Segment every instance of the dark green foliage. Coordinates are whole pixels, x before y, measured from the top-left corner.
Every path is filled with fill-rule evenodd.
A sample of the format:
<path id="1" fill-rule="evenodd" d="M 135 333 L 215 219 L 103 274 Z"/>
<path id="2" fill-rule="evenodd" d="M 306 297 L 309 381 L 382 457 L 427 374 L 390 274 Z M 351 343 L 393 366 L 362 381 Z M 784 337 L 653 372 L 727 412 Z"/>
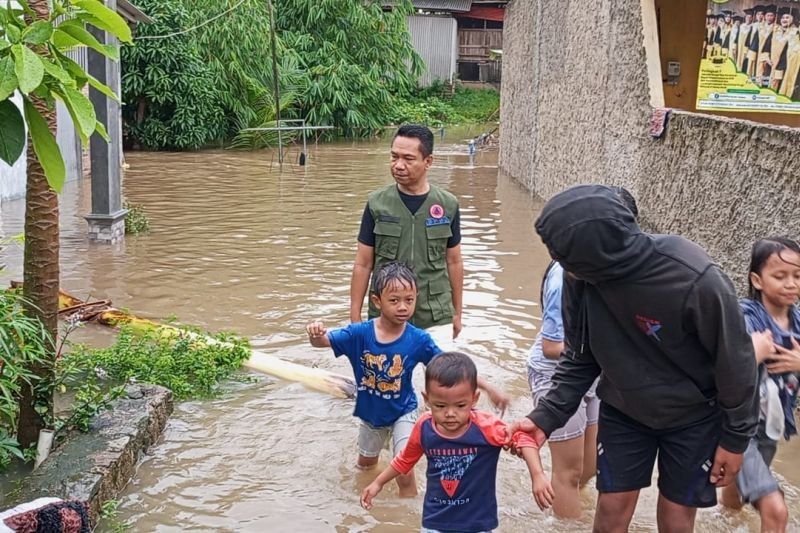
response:
<path id="1" fill-rule="evenodd" d="M 500 98 L 500 93 L 493 89 L 472 89 L 458 88 L 449 103 L 467 122 L 486 122 L 493 119 L 497 120 L 499 116 Z"/>
<path id="2" fill-rule="evenodd" d="M 274 119 L 274 109 L 272 63 L 268 5 L 266 0 L 245 0 L 242 4 L 223 16 L 192 32 L 190 37 L 195 43 L 203 58 L 204 63 L 213 71 L 219 93 L 219 99 L 226 116 L 226 139 L 247 127 L 256 127 Z M 284 61 L 280 72 L 283 118 L 290 118 L 295 93 L 304 80 L 302 75 L 290 61 Z M 199 25 L 238 3 L 233 1 L 221 2 L 217 0 L 192 0 L 190 4 L 184 0 L 191 17 L 190 26 Z"/>
<path id="3" fill-rule="evenodd" d="M 7 468 L 13 457 L 23 458 L 23 453 L 14 437 L 19 409 L 17 402 L 22 383 L 36 383 L 38 378 L 28 369 L 33 365 L 46 363 L 48 353 L 52 350 L 52 344 L 42 324 L 36 319 L 25 315 L 22 310 L 21 299 L 14 291 L 0 291 L 0 473 Z"/>
<path id="4" fill-rule="evenodd" d="M 469 89 L 458 87 L 451 99 L 444 96 L 440 85 L 435 85 L 429 88 L 423 89 L 407 99 L 398 100 L 390 116 L 391 122 L 395 124 L 410 123 L 419 123 L 437 127 L 445 124 L 464 123 L 479 123 L 496 120 L 499 112 L 500 96 L 498 92 L 492 89 Z"/>
<path id="5" fill-rule="evenodd" d="M 276 16 L 283 46 L 280 52 L 285 57 L 292 57 L 308 79 L 299 97 L 300 112 L 314 125 L 333 125 L 341 129 L 346 136 L 369 133 L 383 126 L 393 106 L 394 96 L 408 94 L 415 86 L 424 64 L 412 47 L 405 17 L 414 10 L 409 0 L 397 1 L 394 10 L 384 11 L 380 2 L 362 2 L 346 0 L 277 0 L 276 5 Z"/>
<path id="6" fill-rule="evenodd" d="M 273 126 L 275 121 L 269 18 L 266 0 L 225 0 L 140 0 L 139 5 L 158 23 L 139 26 L 139 36 L 161 35 L 196 28 L 178 36 L 157 40 L 136 39 L 134 46 L 123 51 L 123 91 L 127 138 L 148 149 L 195 148 L 213 140 L 235 139 L 236 147 L 258 147 L 275 143 L 276 134 L 241 132 L 245 128 Z M 361 2 L 346 0 L 275 0 L 282 118 L 304 118 L 312 125 L 333 125 L 346 135 L 366 135 L 382 128 L 390 117 L 397 97 L 406 97 L 414 88 L 423 63 L 412 47 L 404 18 L 412 11 L 411 1 L 403 0 L 391 11 L 383 11 L 380 2 Z"/>
<path id="7" fill-rule="evenodd" d="M 146 40 L 138 37 L 170 34 L 188 27 L 192 19 L 181 1 L 140 0 L 136 3 L 156 22 L 149 24 L 143 24 L 138 27 L 136 44 L 122 48 L 122 83 L 125 126 L 124 133 L 130 143 L 149 149 L 196 149 L 222 137 L 225 131 L 224 115 L 216 75 L 201 54 L 195 41 L 182 35 L 161 39 Z"/>
<path id="8" fill-rule="evenodd" d="M 221 343 L 215 344 L 194 340 L 188 335 L 179 339 L 167 338 L 155 331 L 143 335 L 123 326 L 114 345 L 105 349 L 92 350 L 85 348 L 77 349 L 67 357 L 77 361 L 84 368 L 100 368 L 111 381 L 127 381 L 133 378 L 137 381 L 162 385 L 172 390 L 176 399 L 180 400 L 192 397 L 205 397 L 215 394 L 220 381 L 229 377 L 248 359 L 250 352 L 246 341 L 222 334 L 213 337 Z"/>

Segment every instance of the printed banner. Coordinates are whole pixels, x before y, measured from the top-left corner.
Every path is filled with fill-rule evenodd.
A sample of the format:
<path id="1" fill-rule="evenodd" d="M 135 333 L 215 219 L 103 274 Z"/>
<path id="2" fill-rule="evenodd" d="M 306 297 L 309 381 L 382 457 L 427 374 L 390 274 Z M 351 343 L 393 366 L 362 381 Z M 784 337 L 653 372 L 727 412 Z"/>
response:
<path id="1" fill-rule="evenodd" d="M 699 77 L 696 108 L 703 110 L 800 114 L 800 4 L 797 0 L 760 4 L 753 0 L 709 0 Z"/>

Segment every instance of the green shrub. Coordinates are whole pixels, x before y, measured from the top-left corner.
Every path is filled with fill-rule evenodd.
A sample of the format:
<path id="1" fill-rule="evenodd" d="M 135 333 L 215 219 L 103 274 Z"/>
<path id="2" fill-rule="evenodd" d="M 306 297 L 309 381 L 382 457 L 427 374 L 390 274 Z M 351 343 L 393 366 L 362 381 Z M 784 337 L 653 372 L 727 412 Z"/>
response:
<path id="1" fill-rule="evenodd" d="M 140 204 L 131 204 L 127 202 L 124 202 L 124 208 L 128 210 L 125 220 L 125 233 L 134 235 L 147 232 L 150 228 L 149 224 L 149 220 L 145 212 L 144 207 Z"/>
<path id="2" fill-rule="evenodd" d="M 23 452 L 15 438 L 18 413 L 18 397 L 23 383 L 35 383 L 37 377 L 30 371 L 31 365 L 47 365 L 47 356 L 52 350 L 52 342 L 41 322 L 24 314 L 22 308 L 22 297 L 13 291 L 0 291 L 0 472 L 4 471 L 15 456 L 23 460 Z"/>
<path id="3" fill-rule="evenodd" d="M 77 359 L 82 367 L 103 372 L 110 380 L 127 382 L 132 379 L 141 382 L 157 384 L 171 389 L 177 400 L 198 397 L 208 397 L 217 393 L 219 382 L 231 376 L 249 358 L 250 352 L 247 342 L 225 333 L 212 337 L 221 343 L 204 343 L 186 336 L 176 339 L 168 339 L 156 332 L 140 334 L 125 326 L 121 329 L 116 341 L 111 347 L 103 349 L 89 349 L 81 346 L 66 357 Z"/>
<path id="4" fill-rule="evenodd" d="M 499 112 L 500 100 L 500 93 L 493 89 L 469 89 L 458 87 L 449 104 L 460 114 L 464 117 L 465 121 L 478 123 L 496 119 Z"/>
<path id="5" fill-rule="evenodd" d="M 185 34 L 162 39 L 146 39 L 146 37 L 171 34 L 190 26 L 190 12 L 183 3 L 174 1 L 138 0 L 137 4 L 155 20 L 152 24 L 142 24 L 137 29 L 138 38 L 133 45 L 121 47 L 123 117 L 125 121 L 123 132 L 129 143 L 153 150 L 175 149 L 180 150 L 195 150 L 224 136 L 225 123 L 216 76 L 201 54 L 195 42 Z"/>
<path id="6" fill-rule="evenodd" d="M 430 97 L 425 100 L 401 101 L 396 105 L 390 118 L 391 122 L 395 124 L 412 123 L 424 124 L 429 126 L 436 127 L 446 124 L 461 123 L 463 119 L 450 104 L 437 97 Z"/>
<path id="7" fill-rule="evenodd" d="M 412 96 L 396 100 L 390 116 L 390 122 L 394 124 L 415 123 L 436 127 L 448 124 L 471 123 L 480 123 L 492 120 L 496 117 L 499 110 L 499 93 L 492 89 L 468 89 L 461 87 L 457 88 L 451 99 L 444 96 L 444 87 L 439 81 L 427 88 L 420 89 Z"/>

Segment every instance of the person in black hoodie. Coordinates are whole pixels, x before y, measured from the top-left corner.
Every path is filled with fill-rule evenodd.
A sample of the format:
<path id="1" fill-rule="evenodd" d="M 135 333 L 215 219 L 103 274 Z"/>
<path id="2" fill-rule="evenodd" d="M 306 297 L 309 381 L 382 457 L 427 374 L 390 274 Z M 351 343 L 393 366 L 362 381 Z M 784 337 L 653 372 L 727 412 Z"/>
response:
<path id="1" fill-rule="evenodd" d="M 659 466 L 657 523 L 660 531 L 693 531 L 696 508 L 716 505 L 716 488 L 732 483 L 740 467 L 743 453 L 758 424 L 755 356 L 731 281 L 697 244 L 677 236 L 642 233 L 633 215 L 609 186 L 583 185 L 564 190 L 548 201 L 535 225 L 551 256 L 566 269 L 563 299 L 566 348 L 553 377 L 553 387 L 530 414 L 511 427 L 530 433 L 539 442 L 569 419 L 596 378 L 601 377 L 596 391 L 601 400 L 598 437 L 598 500 L 594 526 L 596 532 L 627 531 L 641 489 L 650 485 L 656 456 Z"/>

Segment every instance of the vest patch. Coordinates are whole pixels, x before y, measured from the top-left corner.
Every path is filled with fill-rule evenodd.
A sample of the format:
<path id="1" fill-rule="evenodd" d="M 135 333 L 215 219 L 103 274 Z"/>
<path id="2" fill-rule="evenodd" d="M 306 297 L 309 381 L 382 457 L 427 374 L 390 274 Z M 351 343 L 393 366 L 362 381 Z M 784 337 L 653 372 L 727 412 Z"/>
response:
<path id="1" fill-rule="evenodd" d="M 400 217 L 390 215 L 386 214 L 379 214 L 378 219 L 379 222 L 381 222 L 400 223 Z"/>
<path id="2" fill-rule="evenodd" d="M 426 226 L 428 227 L 440 225 L 449 225 L 451 222 L 450 218 L 445 216 L 440 218 L 426 218 Z"/>

